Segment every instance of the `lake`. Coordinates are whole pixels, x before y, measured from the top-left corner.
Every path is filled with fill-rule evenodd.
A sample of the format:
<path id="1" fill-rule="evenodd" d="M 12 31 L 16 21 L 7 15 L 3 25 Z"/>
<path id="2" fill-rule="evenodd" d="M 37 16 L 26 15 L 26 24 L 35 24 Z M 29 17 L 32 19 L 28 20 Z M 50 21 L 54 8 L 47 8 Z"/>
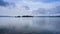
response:
<path id="1" fill-rule="evenodd" d="M 17 18 L 13 17 L 0 17 L 0 34 L 60 34 L 59 31 L 60 33 L 60 17 L 19 17 L 21 18 L 15 17 Z"/>

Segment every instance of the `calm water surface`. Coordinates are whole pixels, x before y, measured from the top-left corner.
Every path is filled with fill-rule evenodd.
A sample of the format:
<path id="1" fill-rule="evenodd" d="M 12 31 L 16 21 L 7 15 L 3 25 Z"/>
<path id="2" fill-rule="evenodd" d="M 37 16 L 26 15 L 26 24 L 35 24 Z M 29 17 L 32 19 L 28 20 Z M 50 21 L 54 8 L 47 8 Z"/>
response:
<path id="1" fill-rule="evenodd" d="M 49 34 L 59 34 L 60 30 L 60 17 L 26 17 L 22 18 L 24 17 L 19 18 L 9 17 L 0 17 L 0 34 L 46 34 L 44 33 Z"/>

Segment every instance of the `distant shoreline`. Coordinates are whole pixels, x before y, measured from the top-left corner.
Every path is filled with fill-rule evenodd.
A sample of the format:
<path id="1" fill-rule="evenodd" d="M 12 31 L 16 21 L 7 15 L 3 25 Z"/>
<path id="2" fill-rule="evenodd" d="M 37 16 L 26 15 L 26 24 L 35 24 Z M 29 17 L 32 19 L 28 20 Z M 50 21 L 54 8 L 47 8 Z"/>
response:
<path id="1" fill-rule="evenodd" d="M 0 16 L 1 17 L 60 17 L 60 16 Z"/>

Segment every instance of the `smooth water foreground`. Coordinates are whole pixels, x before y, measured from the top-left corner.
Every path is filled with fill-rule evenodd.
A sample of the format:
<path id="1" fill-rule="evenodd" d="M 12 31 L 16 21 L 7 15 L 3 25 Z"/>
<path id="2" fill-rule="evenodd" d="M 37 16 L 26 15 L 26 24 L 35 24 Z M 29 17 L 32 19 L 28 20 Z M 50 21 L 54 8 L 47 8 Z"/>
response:
<path id="1" fill-rule="evenodd" d="M 9 17 L 0 17 L 0 34 L 60 34 L 60 17 L 23 17 L 19 18 Z"/>

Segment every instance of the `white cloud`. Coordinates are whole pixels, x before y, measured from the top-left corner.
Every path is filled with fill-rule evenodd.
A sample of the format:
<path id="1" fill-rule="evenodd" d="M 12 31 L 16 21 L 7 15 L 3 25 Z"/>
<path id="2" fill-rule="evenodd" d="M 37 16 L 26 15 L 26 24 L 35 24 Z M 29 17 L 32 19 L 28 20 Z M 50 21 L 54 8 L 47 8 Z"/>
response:
<path id="1" fill-rule="evenodd" d="M 12 4 L 8 7 L 0 7 L 0 15 L 23 15 L 28 14 L 26 15 L 30 14 L 29 15 L 35 10 L 38 10 L 39 8 L 43 8 L 47 10 L 48 9 L 55 8 L 53 7 L 60 6 L 60 2 L 55 2 L 47 3 L 39 2 L 35 2 L 28 0 L 12 0 L 14 1 L 10 0 L 6 0 L 4 1 L 8 2 Z M 29 8 L 29 10 L 25 10 L 27 9 L 23 6 L 28 6 Z M 1 10 L 1 8 L 2 8 L 2 9 Z"/>

